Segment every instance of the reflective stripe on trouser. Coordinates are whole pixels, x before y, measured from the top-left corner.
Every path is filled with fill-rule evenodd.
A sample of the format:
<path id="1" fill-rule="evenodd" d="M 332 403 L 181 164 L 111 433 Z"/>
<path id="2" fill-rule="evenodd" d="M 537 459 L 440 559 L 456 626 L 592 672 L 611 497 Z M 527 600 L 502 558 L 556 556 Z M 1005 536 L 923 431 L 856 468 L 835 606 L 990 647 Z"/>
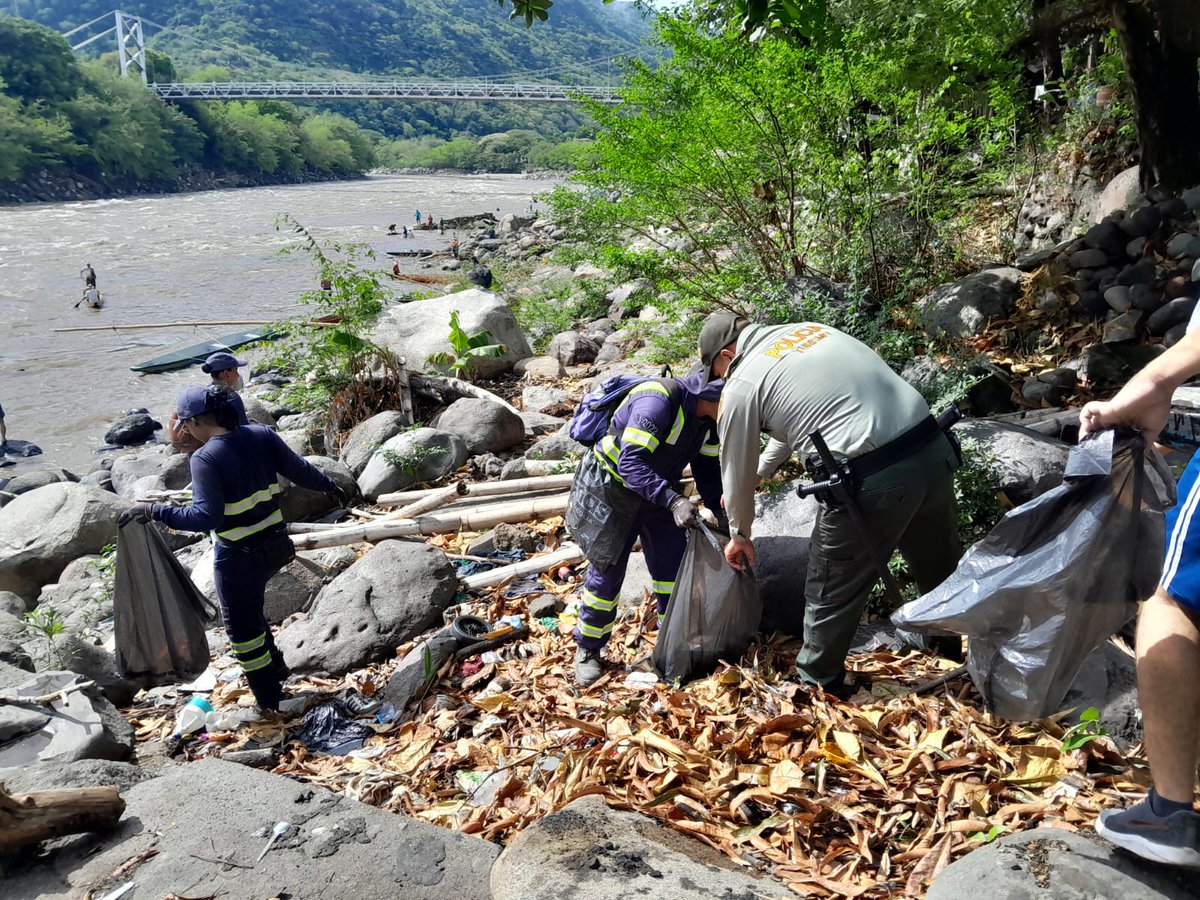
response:
<path id="1" fill-rule="evenodd" d="M 630 553 L 637 538 L 641 537 L 645 559 L 651 578 L 660 618 L 664 613 L 686 545 L 686 532 L 675 525 L 671 512 L 660 506 L 644 502 L 630 530 L 625 546 L 616 561 L 602 572 L 591 566 L 587 571 L 579 609 L 579 622 L 574 632 L 574 638 L 579 645 L 591 649 L 599 649 L 608 642 L 616 616 L 617 601 L 625 576 Z"/>
<path id="2" fill-rule="evenodd" d="M 962 549 L 958 539 L 953 474 L 958 462 L 947 440 L 939 437 L 908 457 L 863 480 L 857 501 L 879 551 L 889 557 L 896 548 L 901 552 L 922 594 L 931 591 L 955 570 Z M 796 659 L 798 677 L 805 681 L 829 686 L 838 684 L 844 678 L 844 663 L 870 592 L 880 577 L 848 512 L 844 508 L 820 506 L 813 529 L 805 587 L 804 644 Z"/>
<path id="3" fill-rule="evenodd" d="M 240 662 L 250 688 L 261 708 L 276 709 L 282 697 L 281 681 L 288 671 L 281 653 L 278 649 L 264 615 L 264 594 L 266 583 L 278 570 L 265 566 L 257 553 L 237 547 L 228 547 L 219 543 L 215 545 L 214 572 L 216 589 L 224 623 L 236 657 Z"/>

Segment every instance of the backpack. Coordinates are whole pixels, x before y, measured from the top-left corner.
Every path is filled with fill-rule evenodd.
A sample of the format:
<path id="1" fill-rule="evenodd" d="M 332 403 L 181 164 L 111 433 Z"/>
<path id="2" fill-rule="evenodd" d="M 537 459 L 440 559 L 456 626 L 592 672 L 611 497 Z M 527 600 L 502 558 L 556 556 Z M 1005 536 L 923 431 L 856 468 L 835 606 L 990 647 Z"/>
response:
<path id="1" fill-rule="evenodd" d="M 571 438 L 582 445 L 591 447 L 607 434 L 612 415 L 633 388 L 648 381 L 662 382 L 674 396 L 680 391 L 677 381 L 666 377 L 656 378 L 630 374 L 618 374 L 606 379 L 580 402 L 569 425 L 568 433 Z"/>

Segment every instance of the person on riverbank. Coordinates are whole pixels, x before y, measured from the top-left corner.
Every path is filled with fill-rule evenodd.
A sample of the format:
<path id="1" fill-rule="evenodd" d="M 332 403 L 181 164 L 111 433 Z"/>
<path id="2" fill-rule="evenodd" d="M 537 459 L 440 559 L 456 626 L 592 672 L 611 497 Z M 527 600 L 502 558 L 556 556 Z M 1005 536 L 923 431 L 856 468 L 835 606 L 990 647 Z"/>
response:
<path id="1" fill-rule="evenodd" d="M 634 386 L 610 417 L 607 435 L 597 442 L 580 466 L 599 467 L 598 478 L 608 484 L 604 493 L 589 491 L 589 504 L 620 503 L 621 513 L 613 506 L 611 521 L 621 519 L 628 530 L 621 548 L 612 561 L 592 560 L 584 581 L 578 623 L 573 635 L 577 647 L 574 670 L 576 682 L 582 688 L 595 683 L 603 673 L 601 652 L 611 636 L 618 598 L 634 543 L 640 538 L 656 599 L 659 622 L 664 616 L 686 545 L 685 529 L 698 525 L 698 507 L 675 488 L 685 467 L 690 464 L 697 489 L 706 507 L 720 516 L 721 483 L 715 425 L 722 382 L 702 379 L 703 372 L 680 379 L 650 379 Z M 608 490 L 615 490 L 617 499 L 608 496 Z"/>
<path id="2" fill-rule="evenodd" d="M 932 590 L 954 571 L 960 557 L 953 475 L 958 466 L 956 453 L 919 393 L 891 370 L 875 352 L 851 336 L 819 323 L 755 326 L 746 319 L 721 310 L 708 316 L 699 335 L 699 353 L 704 370 L 725 383 L 718 422 L 725 507 L 732 535 L 724 553 L 731 566 L 740 570 L 756 561 L 751 535 L 756 484 L 795 451 L 808 457 L 807 470 L 817 481 L 830 477 L 814 459 L 812 433 L 818 430 L 835 458 L 848 461 L 863 520 L 878 551 L 887 560 L 898 547 L 922 593 Z M 800 680 L 844 698 L 852 692 L 845 680 L 845 660 L 870 592 L 879 577 L 848 508 L 825 500 L 819 507 L 811 540 L 805 589 L 804 643 L 795 661 Z M 760 461 L 760 435 L 765 432 L 772 438 Z"/>
<path id="3" fill-rule="evenodd" d="M 279 505 L 281 475 L 303 488 L 335 495 L 341 504 L 348 500 L 342 490 L 326 475 L 289 449 L 274 431 L 260 425 L 239 425 L 231 392 L 212 386 L 189 386 L 179 394 L 175 414 L 181 428 L 201 446 L 190 458 L 193 501 L 188 507 L 140 503 L 123 513 L 120 522 L 157 520 L 178 531 L 214 533 L 214 576 L 218 600 L 232 649 L 261 711 L 276 712 L 282 699 L 282 681 L 290 674 L 264 617 L 264 592 L 267 581 L 295 555 Z"/>
<path id="4" fill-rule="evenodd" d="M 0 449 L 6 448 L 7 442 L 7 434 L 5 418 L 5 414 L 2 406 L 0 406 Z"/>
<path id="5" fill-rule="evenodd" d="M 450 243 L 450 248 L 453 258 L 457 260 L 460 258 L 460 242 L 455 238 Z"/>
<path id="6" fill-rule="evenodd" d="M 89 261 L 80 271 L 80 275 L 83 280 L 86 288 L 96 288 L 97 280 L 95 271 L 91 266 Z"/>
<path id="7" fill-rule="evenodd" d="M 393 276 L 397 278 L 401 277 L 401 270 L 399 266 L 398 262 L 395 262 L 392 268 L 392 272 Z"/>
<path id="8" fill-rule="evenodd" d="M 245 411 L 244 403 L 238 392 L 244 385 L 237 368 L 247 365 L 245 361 L 237 358 L 227 351 L 220 351 L 209 356 L 202 366 L 202 371 L 211 375 L 211 387 L 230 393 L 230 401 L 235 411 L 238 425 L 248 425 L 249 421 Z M 167 432 L 169 442 L 176 451 L 189 453 L 195 452 L 200 447 L 182 427 L 174 411 L 169 419 Z"/>
<path id="9" fill-rule="evenodd" d="M 1144 742 L 1154 784 L 1145 800 L 1124 811 L 1105 810 L 1094 825 L 1098 834 L 1127 851 L 1154 862 L 1200 869 L 1200 816 L 1193 810 L 1196 797 L 1197 749 L 1200 738 L 1200 525 L 1195 520 L 1195 511 L 1200 502 L 1200 450 L 1191 459 L 1178 484 L 1178 504 L 1168 513 L 1166 558 L 1158 590 L 1140 607 L 1136 638 L 1138 699 L 1143 718 Z M 1126 426 L 1139 428 L 1150 446 L 1167 423 L 1174 391 L 1188 379 L 1200 373 L 1200 333 L 1191 332 L 1139 372 L 1112 400 L 1087 403 L 1080 413 L 1080 437 L 1102 429 Z"/>

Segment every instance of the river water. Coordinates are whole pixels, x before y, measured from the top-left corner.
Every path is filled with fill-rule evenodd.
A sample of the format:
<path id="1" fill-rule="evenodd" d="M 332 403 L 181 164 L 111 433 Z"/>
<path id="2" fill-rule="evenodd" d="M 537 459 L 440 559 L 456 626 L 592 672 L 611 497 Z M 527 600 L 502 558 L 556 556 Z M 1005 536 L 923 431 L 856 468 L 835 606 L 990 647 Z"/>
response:
<path id="1" fill-rule="evenodd" d="M 376 266 L 390 268 L 392 260 L 382 251 L 443 248 L 452 236 L 421 232 L 409 240 L 385 235 L 390 223 L 413 225 L 415 209 L 442 219 L 491 211 L 498 214 L 525 212 L 533 196 L 553 183 L 516 176 L 377 176 L 361 181 L 255 188 L 0 208 L 0 403 L 5 411 L 9 437 L 33 441 L 46 453 L 3 470 L 5 476 L 42 465 L 62 466 L 82 475 L 91 468 L 108 426 L 123 410 L 146 406 L 164 425 L 181 386 L 208 381 L 198 367 L 157 375 L 137 375 L 128 368 L 169 351 L 242 329 L 220 325 L 149 330 L 55 333 L 53 329 L 73 326 L 272 319 L 296 312 L 295 296 L 316 286 L 316 269 L 305 253 L 280 255 L 281 248 L 299 243 L 289 229 L 275 230 L 276 217 L 288 212 L 322 241 L 369 244 L 379 253 Z M 86 261 L 94 267 L 107 305 L 101 310 L 72 307 L 83 291 L 79 271 Z"/>

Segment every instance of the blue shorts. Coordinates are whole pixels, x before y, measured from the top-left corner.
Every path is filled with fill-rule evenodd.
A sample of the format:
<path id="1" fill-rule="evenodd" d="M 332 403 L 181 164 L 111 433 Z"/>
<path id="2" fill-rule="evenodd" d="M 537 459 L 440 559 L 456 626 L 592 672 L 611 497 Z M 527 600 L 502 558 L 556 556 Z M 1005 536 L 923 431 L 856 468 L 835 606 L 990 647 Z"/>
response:
<path id="1" fill-rule="evenodd" d="M 1177 490 L 1178 502 L 1167 514 L 1166 521 L 1167 538 L 1166 553 L 1160 587 L 1182 606 L 1193 612 L 1200 612 L 1200 516 L 1196 513 L 1200 504 L 1200 451 L 1196 451 L 1179 481 Z"/>

